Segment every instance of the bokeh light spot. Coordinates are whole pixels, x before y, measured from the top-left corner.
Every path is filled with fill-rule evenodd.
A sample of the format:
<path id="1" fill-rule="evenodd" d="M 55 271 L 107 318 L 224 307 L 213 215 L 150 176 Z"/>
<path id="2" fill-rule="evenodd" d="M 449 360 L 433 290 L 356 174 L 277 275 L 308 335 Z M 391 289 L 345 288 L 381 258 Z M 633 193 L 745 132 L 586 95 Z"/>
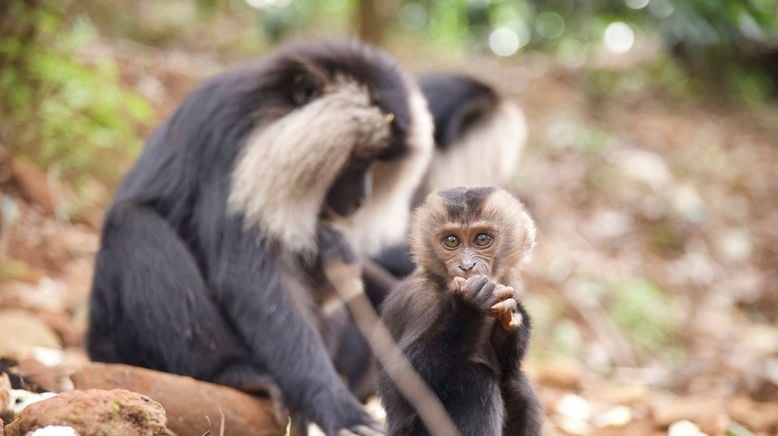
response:
<path id="1" fill-rule="evenodd" d="M 282 8 L 288 6 L 291 2 L 291 0 L 245 0 L 248 5 L 256 9 Z"/>
<path id="2" fill-rule="evenodd" d="M 535 23 L 535 28 L 539 35 L 547 39 L 554 39 L 559 37 L 563 34 L 565 27 L 565 22 L 561 15 L 555 12 L 543 12 L 537 16 Z"/>
<path id="3" fill-rule="evenodd" d="M 649 3 L 650 0 L 624 0 L 627 7 L 631 9 L 637 10 L 645 8 Z"/>
<path id="4" fill-rule="evenodd" d="M 407 3 L 399 10 L 399 21 L 404 26 L 411 29 L 421 29 L 427 23 L 428 15 L 426 9 L 421 5 L 417 3 Z"/>
<path id="5" fill-rule="evenodd" d="M 651 14 L 657 18 L 662 19 L 667 18 L 673 14 L 675 7 L 667 0 L 655 0 L 649 3 L 648 8 Z"/>
<path id="6" fill-rule="evenodd" d="M 559 44 L 556 55 L 558 63 L 567 68 L 574 69 L 582 67 L 586 63 L 587 51 L 587 47 L 577 39 L 571 38 L 566 38 Z"/>
<path id="7" fill-rule="evenodd" d="M 635 40 L 635 34 L 632 28 L 627 24 L 623 22 L 613 22 L 607 26 L 604 35 L 604 41 L 608 50 L 614 53 L 619 54 L 625 53 L 633 47 Z"/>
<path id="8" fill-rule="evenodd" d="M 512 29 L 505 27 L 500 27 L 491 32 L 489 39 L 489 46 L 493 53 L 499 56 L 505 57 L 516 53 L 520 46 L 520 39 L 516 32 Z"/>

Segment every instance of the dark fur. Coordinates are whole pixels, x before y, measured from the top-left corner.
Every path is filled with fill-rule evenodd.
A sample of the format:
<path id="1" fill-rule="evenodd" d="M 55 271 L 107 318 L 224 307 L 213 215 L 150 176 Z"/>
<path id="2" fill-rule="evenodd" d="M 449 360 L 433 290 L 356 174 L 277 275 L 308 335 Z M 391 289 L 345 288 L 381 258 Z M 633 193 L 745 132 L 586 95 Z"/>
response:
<path id="1" fill-rule="evenodd" d="M 405 85 L 398 67 L 387 56 L 354 43 L 293 45 L 265 58 L 212 77 L 196 88 L 149 140 L 144 151 L 118 191 L 104 223 L 91 296 L 88 352 L 94 360 L 131 364 L 185 375 L 249 390 L 275 384 L 298 420 L 316 421 L 328 434 L 370 421 L 338 376 L 323 338 L 327 329 L 318 307 L 319 263 L 306 261 L 300 253 L 290 253 L 275 236 L 247 226 L 241 216 L 226 213 L 231 174 L 249 133 L 317 97 L 320 88 L 313 70 L 331 76 L 340 71 L 370 88 L 373 103 L 394 116 L 391 128 L 391 143 L 378 159 L 397 159 L 407 152 L 403 139 L 411 123 Z M 348 210 L 354 205 L 348 202 L 340 206 Z M 348 367 L 348 361 L 337 366 Z"/>
<path id="2" fill-rule="evenodd" d="M 429 109 L 433 116 L 435 128 L 435 144 L 440 149 L 446 149 L 460 138 L 468 129 L 492 111 L 499 101 L 499 97 L 493 89 L 484 83 L 469 77 L 461 75 L 444 73 L 428 73 L 419 77 L 419 81 L 422 91 L 428 102 Z"/>
<path id="3" fill-rule="evenodd" d="M 430 259 L 418 259 L 421 267 L 392 291 L 382 306 L 382 319 L 405 355 L 422 378 L 439 398 L 448 412 L 451 419 L 463 435 L 540 435 L 542 423 L 542 412 L 535 394 L 520 366 L 526 352 L 530 335 L 529 315 L 520 303 L 517 308 L 524 320 L 516 332 L 507 332 L 484 312 L 485 307 L 477 307 L 460 294 L 449 291 L 449 277 L 433 273 L 437 269 L 425 264 L 436 260 Z M 391 435 L 425 435 L 429 434 L 416 412 L 402 396 L 384 371 L 379 372 L 379 393 L 387 412 L 388 430 Z M 480 217 L 480 206 L 492 190 L 456 189 L 442 194 L 448 217 L 459 216 L 464 223 Z M 435 229 L 425 229 L 424 234 L 434 234 Z"/>
<path id="4" fill-rule="evenodd" d="M 457 141 L 471 129 L 477 128 L 477 123 L 494 111 L 500 99 L 496 91 L 486 84 L 475 79 L 462 75 L 446 73 L 428 73 L 419 77 L 420 86 L 433 116 L 435 131 L 435 145 L 437 149 L 454 152 Z M 406 244 L 399 244 L 385 249 L 374 258 L 376 262 L 398 278 L 406 277 L 414 271 L 415 267 Z M 413 206 L 417 207 L 430 190 L 423 183 L 417 191 Z"/>

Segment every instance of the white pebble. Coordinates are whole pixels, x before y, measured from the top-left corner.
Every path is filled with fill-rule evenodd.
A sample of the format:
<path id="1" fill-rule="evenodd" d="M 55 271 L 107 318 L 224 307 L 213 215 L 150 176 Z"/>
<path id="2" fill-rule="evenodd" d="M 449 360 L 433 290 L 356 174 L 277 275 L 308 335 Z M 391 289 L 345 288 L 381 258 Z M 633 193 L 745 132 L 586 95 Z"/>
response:
<path id="1" fill-rule="evenodd" d="M 695 424 L 687 420 L 682 420 L 671 424 L 668 430 L 668 436 L 707 436 L 707 434 L 702 432 Z"/>
<path id="2" fill-rule="evenodd" d="M 27 433 L 27 436 L 79 436 L 79 434 L 76 430 L 71 427 L 67 426 L 57 426 L 53 425 L 38 429 L 32 432 Z"/>

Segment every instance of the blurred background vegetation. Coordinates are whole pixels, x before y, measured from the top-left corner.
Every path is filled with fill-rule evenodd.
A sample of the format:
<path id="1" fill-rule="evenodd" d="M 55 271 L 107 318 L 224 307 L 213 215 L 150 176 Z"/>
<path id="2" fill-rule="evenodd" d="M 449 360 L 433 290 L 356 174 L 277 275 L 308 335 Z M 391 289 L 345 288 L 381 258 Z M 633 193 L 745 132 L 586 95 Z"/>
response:
<path id="1" fill-rule="evenodd" d="M 61 274 L 65 257 L 49 245 L 66 224 L 86 224 L 93 235 L 114 187 L 147 136 L 198 80 L 230 63 L 264 53 L 285 39 L 352 34 L 383 46 L 411 70 L 457 69 L 488 80 L 521 104 L 530 124 L 530 140 L 513 188 L 527 202 L 541 224 L 541 245 L 528 274 L 528 303 L 535 322 L 532 362 L 573 361 L 540 383 L 570 386 L 557 377 L 578 366 L 615 380 L 640 380 L 652 387 L 688 393 L 747 393 L 756 399 L 778 401 L 778 235 L 778 157 L 778 0 L 373 0 L 6 0 L 0 8 L 0 180 L 5 192 L 0 210 L 5 228 L 17 229 L 0 238 L 0 252 L 7 262 L 0 268 L 0 280 Z M 56 217 L 55 231 L 30 217 L 33 212 Z"/>
<path id="2" fill-rule="evenodd" d="M 775 0 L 478 0 L 428 1 L 378 0 L 179 0 L 119 2 L 111 0 L 7 0 L 0 13 L 0 141 L 45 169 L 54 165 L 60 178 L 80 190 L 78 197 L 90 196 L 83 186 L 85 174 L 106 183 L 117 173 L 104 164 L 138 151 L 139 137 L 155 119 L 153 108 L 138 91 L 124 86 L 115 55 L 94 52 L 105 39 L 120 40 L 150 47 L 212 52 L 219 63 L 261 53 L 282 40 L 303 35 L 357 35 L 368 41 L 400 48 L 398 56 L 417 59 L 416 64 L 453 64 L 479 54 L 509 59 L 540 52 L 564 68 L 581 71 L 590 93 L 605 97 L 648 85 L 665 87 L 671 91 L 723 101 L 738 100 L 757 105 L 778 96 L 778 14 Z"/>

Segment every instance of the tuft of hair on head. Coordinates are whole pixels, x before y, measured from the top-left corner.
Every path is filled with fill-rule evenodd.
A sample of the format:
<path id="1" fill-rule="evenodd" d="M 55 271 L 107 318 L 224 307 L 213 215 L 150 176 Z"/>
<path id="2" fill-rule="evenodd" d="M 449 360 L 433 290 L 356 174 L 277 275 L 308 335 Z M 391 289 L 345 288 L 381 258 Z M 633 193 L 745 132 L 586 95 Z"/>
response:
<path id="1" fill-rule="evenodd" d="M 522 266 L 530 259 L 536 240 L 537 231 L 534 221 L 522 202 L 504 189 L 492 187 L 459 187 L 431 193 L 415 211 L 411 222 L 409 240 L 412 257 L 419 268 L 430 273 L 445 276 L 446 271 L 443 265 L 436 262 L 435 245 L 439 243 L 435 238 L 440 228 L 459 226 L 463 227 L 486 223 L 496 228 L 500 234 L 502 239 L 492 273 L 494 278 L 504 283 L 514 283 Z"/>

